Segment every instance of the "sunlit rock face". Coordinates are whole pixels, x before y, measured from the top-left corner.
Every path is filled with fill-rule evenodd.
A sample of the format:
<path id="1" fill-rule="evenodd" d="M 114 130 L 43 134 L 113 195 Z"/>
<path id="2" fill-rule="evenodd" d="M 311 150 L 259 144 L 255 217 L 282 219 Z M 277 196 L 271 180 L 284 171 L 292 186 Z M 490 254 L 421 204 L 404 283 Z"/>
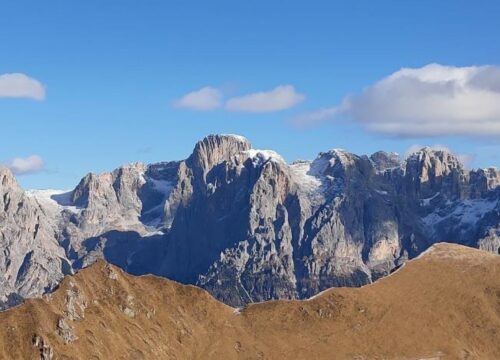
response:
<path id="1" fill-rule="evenodd" d="M 275 151 L 253 149 L 248 139 L 235 135 L 210 135 L 196 144 L 192 154 L 186 160 L 150 164 L 130 164 L 105 174 L 87 174 L 73 191 L 22 191 L 7 168 L 0 168 L 0 270 L 2 306 L 10 306 L 25 297 L 37 296 L 57 285 L 63 276 L 103 258 L 134 274 L 150 273 L 201 286 L 226 303 L 237 306 L 270 299 L 307 298 L 331 286 L 361 286 L 386 275 L 410 258 L 417 256 L 435 242 L 446 241 L 460 243 L 498 253 L 500 246 L 500 172 L 494 168 L 467 171 L 456 156 L 446 151 L 423 148 L 402 161 L 397 154 L 380 151 L 369 156 L 359 156 L 340 149 L 320 153 L 314 161 L 299 161 L 289 164 Z"/>
<path id="2" fill-rule="evenodd" d="M 66 273 L 71 272 L 71 266 L 66 258 L 64 250 L 58 242 L 59 230 L 58 225 L 59 219 L 51 213 L 46 211 L 37 199 L 22 190 L 9 170 L 0 166 L 0 309 L 17 304 L 23 297 L 34 297 L 54 288 Z"/>

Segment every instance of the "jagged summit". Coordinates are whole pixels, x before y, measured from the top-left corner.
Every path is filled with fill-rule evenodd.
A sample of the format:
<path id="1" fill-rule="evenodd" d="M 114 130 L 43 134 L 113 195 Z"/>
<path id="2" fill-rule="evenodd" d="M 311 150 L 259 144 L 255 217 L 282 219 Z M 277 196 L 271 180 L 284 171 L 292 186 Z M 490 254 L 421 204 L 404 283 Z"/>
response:
<path id="1" fill-rule="evenodd" d="M 17 182 L 15 178 L 10 169 L 0 164 L 0 185 L 4 188 L 9 188 L 18 187 Z"/>
<path id="2" fill-rule="evenodd" d="M 217 160 L 219 155 L 222 158 L 235 155 L 243 151 L 251 149 L 252 147 L 249 141 L 244 137 L 236 135 L 217 135 L 213 134 L 208 136 L 197 142 L 191 156 L 195 158 L 200 157 L 204 158 L 208 157 L 212 157 Z M 212 161 L 213 163 L 217 163 L 217 161 Z"/>
<path id="3" fill-rule="evenodd" d="M 215 166 L 225 161 L 228 161 L 242 152 L 252 149 L 249 141 L 243 137 L 234 135 L 209 135 L 198 142 L 194 148 L 193 152 L 187 160 L 188 165 L 192 166 L 194 171 L 202 172 L 201 173 L 203 177 Z"/>
<path id="4" fill-rule="evenodd" d="M 383 172 L 383 171 L 401 167 L 402 163 L 401 159 L 399 154 L 392 152 L 378 151 L 369 156 L 376 170 Z"/>
<path id="5" fill-rule="evenodd" d="M 443 164 L 446 166 L 452 167 L 463 168 L 463 165 L 458 157 L 453 154 L 446 149 L 434 149 L 429 147 L 425 147 L 409 155 L 405 161 L 410 162 L 416 161 L 430 165 L 439 164 Z"/>

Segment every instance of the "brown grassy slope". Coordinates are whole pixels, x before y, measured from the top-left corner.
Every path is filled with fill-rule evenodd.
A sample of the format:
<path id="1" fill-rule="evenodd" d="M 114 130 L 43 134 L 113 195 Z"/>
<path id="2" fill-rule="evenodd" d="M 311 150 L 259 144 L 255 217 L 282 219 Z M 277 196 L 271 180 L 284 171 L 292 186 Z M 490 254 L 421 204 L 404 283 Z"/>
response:
<path id="1" fill-rule="evenodd" d="M 423 358 L 450 359 L 500 359 L 500 257 L 457 245 L 439 244 L 392 275 L 371 285 L 356 289 L 343 288 L 331 289 L 308 301 L 275 301 L 252 305 L 239 313 L 214 299 L 203 290 L 152 276 L 133 277 L 101 261 L 71 277 L 66 278 L 58 290 L 42 299 L 31 300 L 20 306 L 0 314 L 0 359 L 39 359 L 44 344 L 46 353 L 53 352 L 53 359 L 419 359 Z M 77 339 L 66 344 L 56 328 L 60 319 L 65 319 Z"/>

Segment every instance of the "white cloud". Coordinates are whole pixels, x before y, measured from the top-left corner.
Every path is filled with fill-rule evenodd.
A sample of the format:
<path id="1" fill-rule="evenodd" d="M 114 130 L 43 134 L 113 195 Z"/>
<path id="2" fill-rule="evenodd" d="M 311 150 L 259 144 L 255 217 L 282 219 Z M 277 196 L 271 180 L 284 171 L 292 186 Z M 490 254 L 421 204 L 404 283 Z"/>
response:
<path id="1" fill-rule="evenodd" d="M 43 159 L 38 155 L 32 155 L 25 158 L 15 158 L 10 161 L 7 165 L 10 169 L 15 175 L 21 175 L 34 173 L 42 171 L 45 167 L 45 163 Z"/>
<path id="2" fill-rule="evenodd" d="M 304 95 L 296 92 L 294 87 L 291 85 L 280 85 L 270 91 L 255 93 L 239 97 L 232 98 L 227 101 L 225 107 L 226 109 L 231 111 L 252 112 L 271 112 L 283 110 L 293 107 L 305 99 Z"/>
<path id="3" fill-rule="evenodd" d="M 349 107 L 349 103 L 345 100 L 341 105 L 334 107 L 329 107 L 306 113 L 296 116 L 293 120 L 293 124 L 298 127 L 308 127 L 313 126 L 332 119 L 339 115 L 343 114 L 347 109 Z"/>
<path id="4" fill-rule="evenodd" d="M 363 90 L 360 94 L 346 97 L 340 106 L 302 115 L 297 118 L 302 124 L 314 123 L 319 120 L 334 119 L 341 117 L 347 117 L 359 123 L 368 130 L 394 136 L 412 137 L 423 136 L 458 135 L 488 136 L 500 135 L 500 66 L 484 66 L 456 67 L 431 64 L 420 68 L 403 68 Z"/>
<path id="5" fill-rule="evenodd" d="M 189 109 L 201 111 L 205 111 L 214 110 L 221 107 L 223 95 L 221 91 L 215 88 L 207 86 L 195 91 L 189 93 L 174 102 L 174 106 L 176 107 Z"/>
<path id="6" fill-rule="evenodd" d="M 475 162 L 476 160 L 477 155 L 475 154 L 456 154 L 456 155 L 461 163 L 463 164 L 465 168 L 471 168 Z"/>
<path id="7" fill-rule="evenodd" d="M 37 100 L 43 100 L 45 97 L 45 88 L 38 80 L 31 78 L 24 74 L 20 73 L 11 73 L 9 74 L 4 74 L 0 75 L 0 98 L 4 97 L 15 98 L 29 98 Z"/>

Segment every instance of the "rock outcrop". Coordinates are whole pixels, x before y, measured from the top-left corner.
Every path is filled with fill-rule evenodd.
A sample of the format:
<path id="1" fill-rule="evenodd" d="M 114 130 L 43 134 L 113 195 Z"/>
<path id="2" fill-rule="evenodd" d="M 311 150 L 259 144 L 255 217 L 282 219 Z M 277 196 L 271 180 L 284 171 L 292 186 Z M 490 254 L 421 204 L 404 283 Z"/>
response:
<path id="1" fill-rule="evenodd" d="M 72 192 L 39 191 L 23 192 L 7 169 L 1 169 L 0 208 L 0 239 L 3 251 L 0 260 L 2 306 L 10 306 L 23 298 L 37 296 L 53 288 L 63 276 L 103 258 L 133 274 L 155 274 L 185 283 L 201 285 L 219 299 L 235 306 L 272 299 L 306 298 L 330 287 L 364 285 L 386 275 L 436 242 L 445 241 L 454 242 L 498 253 L 500 248 L 500 171 L 493 169 L 466 170 L 456 156 L 446 151 L 423 148 L 402 161 L 395 153 L 378 152 L 370 156 L 360 156 L 338 149 L 322 153 L 313 161 L 299 161 L 288 164 L 274 151 L 253 149 L 246 138 L 233 135 L 211 135 L 199 142 L 187 160 L 146 165 L 132 164 L 102 175 L 88 174 Z"/>

